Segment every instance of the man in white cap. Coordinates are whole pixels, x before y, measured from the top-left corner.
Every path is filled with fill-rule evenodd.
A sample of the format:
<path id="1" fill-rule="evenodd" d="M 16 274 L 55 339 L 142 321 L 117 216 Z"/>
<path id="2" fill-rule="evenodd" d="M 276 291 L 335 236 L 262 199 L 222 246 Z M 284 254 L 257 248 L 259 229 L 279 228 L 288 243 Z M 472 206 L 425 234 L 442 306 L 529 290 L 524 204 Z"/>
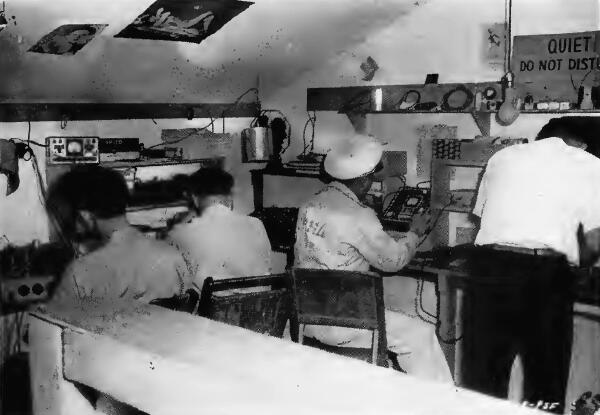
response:
<path id="1" fill-rule="evenodd" d="M 296 230 L 295 267 L 302 268 L 343 270 L 365 272 L 372 267 L 385 272 L 394 272 L 403 268 L 413 257 L 420 239 L 426 233 L 430 220 L 430 214 L 419 214 L 415 216 L 410 229 L 403 238 L 396 240 L 385 232 L 375 212 L 361 202 L 370 189 L 376 172 L 382 169 L 381 159 L 383 152 L 381 144 L 371 137 L 356 135 L 328 153 L 324 161 L 324 169 L 334 180 L 300 208 Z M 452 382 L 452 376 L 432 326 L 421 321 L 399 313 L 386 310 L 386 326 L 388 349 L 398 354 L 400 366 L 408 373 L 425 379 Z M 371 347 L 371 335 L 367 331 L 342 327 L 306 326 L 304 336 L 314 338 L 325 344 L 349 347 Z"/>

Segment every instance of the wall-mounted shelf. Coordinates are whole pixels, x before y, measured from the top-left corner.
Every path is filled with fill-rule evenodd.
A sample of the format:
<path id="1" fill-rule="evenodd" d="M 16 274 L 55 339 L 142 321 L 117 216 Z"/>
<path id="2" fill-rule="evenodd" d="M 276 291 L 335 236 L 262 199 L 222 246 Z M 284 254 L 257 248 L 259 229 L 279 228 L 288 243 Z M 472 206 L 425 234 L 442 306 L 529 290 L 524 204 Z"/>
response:
<path id="1" fill-rule="evenodd" d="M 257 117 L 260 113 L 260 102 L 244 103 L 217 103 L 213 104 L 203 103 L 31 103 L 5 102 L 0 104 L 0 122 L 73 121 L 108 120 L 133 119 L 181 119 L 227 117 L 231 118 L 242 117 Z"/>
<path id="2" fill-rule="evenodd" d="M 521 110 L 520 113 L 523 114 L 592 114 L 596 113 L 600 114 L 600 109 L 587 110 L 573 109 L 568 110 Z"/>
<path id="3" fill-rule="evenodd" d="M 168 166 L 195 164 L 202 164 L 205 166 L 211 165 L 222 166 L 224 159 L 223 157 L 216 157 L 214 158 L 182 159 L 156 159 L 115 161 L 107 162 L 107 161 L 98 163 L 100 166 L 108 168 L 130 168 L 145 167 Z M 76 164 L 47 164 L 47 171 L 66 171 Z"/>
<path id="4" fill-rule="evenodd" d="M 471 114 L 482 135 L 489 136 L 490 132 L 492 114 L 497 114 L 496 110 L 476 110 L 473 99 L 463 110 L 440 110 L 439 107 L 446 94 L 457 88 L 464 88 L 474 95 L 491 87 L 496 93 L 494 100 L 498 106 L 502 98 L 502 92 L 501 85 L 496 82 L 485 82 L 480 83 L 420 85 L 391 85 L 329 88 L 307 88 L 307 111 L 334 111 L 347 115 L 355 129 L 359 132 L 366 132 L 366 114 L 396 114 L 400 115 L 417 114 Z M 433 102 L 438 104 L 437 108 L 430 110 L 397 109 L 398 104 L 409 91 L 417 91 L 420 95 L 420 102 Z M 522 110 L 521 114 L 600 114 L 600 109 L 586 110 L 571 109 L 567 110 Z M 373 90 L 382 88 L 382 106 L 380 111 L 375 111 L 372 100 Z"/>
<path id="5" fill-rule="evenodd" d="M 475 97 L 477 93 L 489 89 L 493 90 L 495 95 L 493 100 L 497 104 L 501 97 L 501 85 L 497 82 L 485 82 L 481 83 L 412 85 L 392 85 L 357 87 L 325 88 L 308 88 L 307 93 L 307 111 L 335 111 L 346 114 L 357 131 L 366 131 L 366 114 L 471 114 L 478 127 L 483 135 L 490 135 L 491 115 L 494 111 L 477 111 L 475 105 Z M 453 91 L 458 91 L 468 97 L 465 107 L 460 110 L 439 110 L 443 103 Z M 423 109 L 402 109 L 398 107 L 411 92 L 419 96 L 418 103 L 432 103 L 437 106 L 432 110 Z M 375 111 L 372 101 L 373 91 L 379 87 L 382 91 L 382 103 L 380 111 Z"/>
<path id="6" fill-rule="evenodd" d="M 100 165 L 107 168 L 126 168 L 143 167 L 166 166 L 192 164 L 203 163 L 204 165 L 209 164 L 221 165 L 223 162 L 223 157 L 215 158 L 206 159 L 208 158 L 196 159 L 156 159 L 138 160 L 124 161 L 104 162 L 100 162 Z"/>
<path id="7" fill-rule="evenodd" d="M 487 89 L 493 90 L 493 97 L 488 101 L 502 101 L 502 89 L 499 82 L 482 82 L 480 83 L 462 83 L 434 84 L 380 85 L 351 87 L 307 88 L 307 111 L 366 112 L 370 112 L 375 108 L 372 101 L 374 90 L 381 89 L 382 101 L 379 113 L 394 113 L 399 112 L 416 113 L 425 113 L 436 112 L 436 110 L 423 107 L 417 107 L 412 109 L 398 107 L 405 102 L 408 95 L 413 94 L 419 94 L 415 106 L 429 104 L 443 108 L 443 112 L 470 112 L 475 110 L 475 96 L 477 92 L 482 92 Z M 459 109 L 447 108 L 443 107 L 445 99 L 451 97 L 451 93 L 461 91 L 465 95 L 471 95 L 465 98 L 464 107 Z"/>

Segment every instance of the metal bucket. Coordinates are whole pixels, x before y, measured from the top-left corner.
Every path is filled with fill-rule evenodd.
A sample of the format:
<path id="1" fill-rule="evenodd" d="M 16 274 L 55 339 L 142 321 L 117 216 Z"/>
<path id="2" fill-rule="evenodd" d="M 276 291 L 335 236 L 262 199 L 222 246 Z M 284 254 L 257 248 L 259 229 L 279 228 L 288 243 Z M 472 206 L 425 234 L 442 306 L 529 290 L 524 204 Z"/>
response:
<path id="1" fill-rule="evenodd" d="M 243 162 L 265 162 L 269 161 L 273 154 L 273 146 L 271 133 L 270 129 L 263 127 L 256 127 L 252 128 L 243 129 L 241 136 L 242 140 L 242 148 L 243 152 L 242 157 Z"/>

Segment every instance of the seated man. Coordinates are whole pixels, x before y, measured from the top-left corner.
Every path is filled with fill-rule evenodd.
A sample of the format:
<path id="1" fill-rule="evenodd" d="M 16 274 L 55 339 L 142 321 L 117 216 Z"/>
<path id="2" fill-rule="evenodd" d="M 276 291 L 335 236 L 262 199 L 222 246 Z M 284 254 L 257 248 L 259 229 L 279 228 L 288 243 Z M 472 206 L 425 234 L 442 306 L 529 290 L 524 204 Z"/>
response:
<path id="1" fill-rule="evenodd" d="M 231 278 L 247 276 L 267 275 L 271 273 L 271 246 L 264 226 L 260 220 L 233 212 L 232 188 L 234 184 L 233 176 L 219 168 L 203 168 L 190 176 L 187 187 L 196 215 L 175 226 L 167 237 L 183 254 L 194 273 L 194 285 L 200 291 L 205 278 Z"/>
<path id="2" fill-rule="evenodd" d="M 47 205 L 52 216 L 59 220 L 63 231 L 73 240 L 79 239 L 86 243 L 79 246 L 87 253 L 73 261 L 63 275 L 50 300 L 63 303 L 87 299 L 107 301 L 129 299 L 147 302 L 157 298 L 164 298 L 183 293 L 191 284 L 188 269 L 181 255 L 166 243 L 147 237 L 129 224 L 125 216 L 129 189 L 120 173 L 97 166 L 75 168 L 59 178 L 49 190 Z"/>
<path id="3" fill-rule="evenodd" d="M 157 298 L 165 298 L 183 294 L 185 288 L 191 287 L 190 273 L 181 255 L 166 243 L 147 237 L 129 224 L 125 216 L 128 197 L 128 190 L 124 179 L 120 173 L 97 166 L 74 168 L 59 178 L 50 188 L 46 203 L 51 216 L 59 222 L 62 232 L 78 246 L 80 256 L 72 262 L 63 275 L 51 298 L 51 303 L 74 304 L 134 300 L 148 302 Z M 107 395 L 100 393 L 95 401 L 96 409 L 103 413 L 127 415 L 140 414 L 138 410 L 118 402 Z"/>
<path id="4" fill-rule="evenodd" d="M 329 269 L 356 271 L 369 271 L 370 267 L 387 272 L 399 271 L 410 261 L 414 254 L 420 237 L 425 234 L 430 215 L 416 215 L 411 228 L 404 238 L 397 241 L 385 233 L 374 211 L 361 203 L 371 186 L 374 173 L 381 167 L 382 147 L 377 141 L 365 136 L 357 136 L 345 141 L 327 155 L 324 161 L 324 169 L 334 180 L 300 208 L 297 225 L 295 251 L 295 266 L 300 268 Z M 388 349 L 398 354 L 401 367 L 410 374 L 427 379 L 451 382 L 452 376 L 435 334 L 434 327 L 416 319 L 386 309 L 386 321 Z M 304 333 L 307 337 L 313 337 L 325 344 L 349 347 L 371 347 L 371 336 L 367 331 L 348 328 L 319 326 L 307 326 Z"/>

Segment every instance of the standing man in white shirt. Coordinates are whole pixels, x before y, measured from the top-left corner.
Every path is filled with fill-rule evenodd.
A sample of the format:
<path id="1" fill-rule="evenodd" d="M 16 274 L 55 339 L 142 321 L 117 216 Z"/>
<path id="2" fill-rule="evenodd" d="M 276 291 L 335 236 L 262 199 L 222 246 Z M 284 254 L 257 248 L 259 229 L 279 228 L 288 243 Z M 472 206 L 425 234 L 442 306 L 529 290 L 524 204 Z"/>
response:
<path id="1" fill-rule="evenodd" d="M 193 202 L 195 215 L 186 221 L 175 226 L 168 237 L 182 253 L 194 271 L 194 284 L 200 292 L 204 281 L 207 277 L 220 278 L 232 278 L 250 276 L 267 275 L 271 273 L 271 244 L 261 220 L 234 212 L 232 192 L 234 181 L 230 174 L 220 168 L 203 168 L 190 176 L 188 182 L 188 191 Z"/>
<path id="2" fill-rule="evenodd" d="M 335 179 L 300 208 L 296 232 L 295 255 L 295 267 L 302 268 L 368 271 L 372 267 L 385 272 L 395 272 L 403 268 L 414 256 L 420 237 L 426 234 L 430 215 L 417 215 L 414 219 L 411 229 L 403 238 L 396 240 L 385 232 L 375 212 L 361 202 L 368 192 L 373 181 L 373 174 L 381 169 L 382 145 L 370 137 L 359 135 L 346 140 L 328 154 L 324 161 L 325 171 Z M 452 383 L 452 376 L 440 346 L 433 326 L 402 314 L 386 310 L 386 331 L 389 350 L 398 354 L 399 365 L 409 374 L 426 379 Z M 367 331 L 340 327 L 306 326 L 304 334 L 328 345 L 351 347 L 371 347 L 371 337 Z"/>
<path id="3" fill-rule="evenodd" d="M 573 306 L 571 265 L 589 264 L 598 258 L 597 245 L 600 222 L 600 159 L 586 152 L 586 142 L 592 134 L 585 119 L 564 117 L 551 120 L 540 132 L 535 142 L 511 146 L 498 152 L 489 160 L 480 184 L 473 213 L 480 218 L 480 228 L 475 242 L 477 246 L 471 259 L 472 285 L 471 295 L 467 294 L 465 307 L 464 386 L 502 398 L 507 396 L 510 371 L 516 353 L 522 358 L 524 375 L 524 400 L 557 413 L 563 413 L 566 386 L 568 380 L 572 339 L 572 310 Z"/>

